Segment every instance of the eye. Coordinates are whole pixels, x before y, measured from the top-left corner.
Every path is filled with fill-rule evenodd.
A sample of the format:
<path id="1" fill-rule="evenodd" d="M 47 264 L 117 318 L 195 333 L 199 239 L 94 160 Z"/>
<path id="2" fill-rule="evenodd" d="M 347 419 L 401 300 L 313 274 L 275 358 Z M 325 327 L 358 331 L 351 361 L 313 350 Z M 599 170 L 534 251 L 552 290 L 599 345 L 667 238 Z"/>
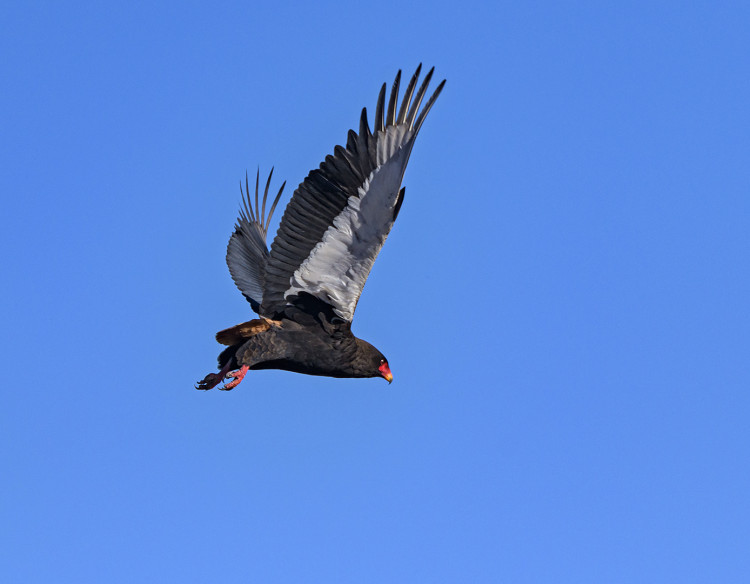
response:
<path id="1" fill-rule="evenodd" d="M 380 361 L 380 365 L 382 365 L 386 363 L 386 360 L 385 359 L 381 359 Z"/>

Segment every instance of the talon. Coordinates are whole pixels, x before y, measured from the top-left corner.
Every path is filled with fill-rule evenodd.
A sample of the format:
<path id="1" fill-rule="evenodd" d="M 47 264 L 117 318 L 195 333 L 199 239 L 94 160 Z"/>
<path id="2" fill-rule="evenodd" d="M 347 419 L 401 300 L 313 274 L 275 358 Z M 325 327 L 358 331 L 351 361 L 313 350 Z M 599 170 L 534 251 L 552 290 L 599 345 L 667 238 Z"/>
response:
<path id="1" fill-rule="evenodd" d="M 218 388 L 221 390 L 228 391 L 232 389 L 238 385 L 242 381 L 249 370 L 249 366 L 244 365 L 238 370 L 227 373 L 225 379 L 234 378 L 234 381 L 227 383 L 222 387 Z"/>
<path id="2" fill-rule="evenodd" d="M 207 390 L 211 389 L 217 385 L 223 380 L 225 375 L 230 367 L 230 363 L 228 363 L 217 373 L 210 373 L 206 375 L 204 379 L 198 382 L 195 386 L 196 389 L 201 390 Z"/>
<path id="3" fill-rule="evenodd" d="M 215 373 L 209 373 L 204 379 L 198 382 L 195 386 L 196 389 L 201 390 L 208 390 L 213 388 L 222 381 L 222 377 Z"/>

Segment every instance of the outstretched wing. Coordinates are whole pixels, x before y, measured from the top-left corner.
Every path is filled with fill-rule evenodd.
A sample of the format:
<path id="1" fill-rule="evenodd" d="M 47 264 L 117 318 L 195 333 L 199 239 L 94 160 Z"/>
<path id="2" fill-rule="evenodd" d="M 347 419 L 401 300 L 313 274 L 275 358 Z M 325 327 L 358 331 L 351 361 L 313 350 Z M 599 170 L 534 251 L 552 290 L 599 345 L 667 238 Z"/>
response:
<path id="1" fill-rule="evenodd" d="M 401 71 L 396 76 L 386 110 L 385 101 L 386 83 L 382 86 L 377 102 L 374 133 L 370 131 L 365 108 L 361 116 L 359 133 L 349 130 L 346 147 L 336 146 L 333 156 L 329 155 L 318 169 L 313 170 L 296 190 L 284 214 L 277 234 L 272 245 L 266 269 L 261 314 L 272 318 L 305 293 L 330 305 L 335 315 L 346 321 L 351 321 L 359 298 L 372 266 L 394 223 L 404 195 L 400 186 L 415 139 L 428 113 L 445 84 L 443 79 L 420 112 L 420 107 L 433 73 L 431 68 L 415 95 L 415 88 L 421 69 L 421 64 L 408 84 L 399 110 L 396 109 Z"/>
<path id="2" fill-rule="evenodd" d="M 266 265 L 269 254 L 266 243 L 268 225 L 285 186 L 285 181 L 279 190 L 267 215 L 265 213 L 270 184 L 273 173 L 273 168 L 268 177 L 262 201 L 262 210 L 259 206 L 259 169 L 256 175 L 255 196 L 255 208 L 250 201 L 248 174 L 243 192 L 241 181 L 242 206 L 235 226 L 235 230 L 228 243 L 226 261 L 234 282 L 250 303 L 254 311 L 258 312 L 263 299 Z"/>

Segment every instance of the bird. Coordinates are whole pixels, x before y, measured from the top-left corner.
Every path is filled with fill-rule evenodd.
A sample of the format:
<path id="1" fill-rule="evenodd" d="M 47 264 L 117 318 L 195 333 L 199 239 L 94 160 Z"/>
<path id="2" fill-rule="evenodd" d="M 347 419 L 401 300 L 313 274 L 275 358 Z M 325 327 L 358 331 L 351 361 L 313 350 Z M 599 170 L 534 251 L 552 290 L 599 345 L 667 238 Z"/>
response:
<path id="1" fill-rule="evenodd" d="M 374 125 L 371 131 L 365 107 L 362 111 L 358 131 L 349 130 L 345 146 L 338 145 L 298 186 L 288 203 L 269 251 L 266 243 L 269 224 L 287 183 L 283 182 L 271 204 L 267 205 L 273 170 L 269 173 L 259 206 L 260 169 L 256 174 L 253 201 L 246 172 L 244 188 L 240 180 L 241 207 L 227 247 L 226 260 L 232 279 L 259 317 L 216 333 L 216 340 L 227 347 L 218 356 L 219 373 L 209 373 L 194 387 L 206 391 L 226 381 L 219 389 L 231 390 L 241 382 L 249 370 L 278 369 L 305 374 L 341 378 L 381 377 L 391 383 L 393 378 L 387 358 L 371 344 L 353 335 L 351 327 L 357 303 L 372 267 L 402 207 L 406 190 L 401 184 L 416 137 L 447 80 L 442 80 L 421 108 L 435 69 L 430 69 L 417 90 L 422 64 L 410 79 L 398 106 L 401 69 L 396 75 L 386 104 L 386 82 L 382 85 L 376 103 Z"/>

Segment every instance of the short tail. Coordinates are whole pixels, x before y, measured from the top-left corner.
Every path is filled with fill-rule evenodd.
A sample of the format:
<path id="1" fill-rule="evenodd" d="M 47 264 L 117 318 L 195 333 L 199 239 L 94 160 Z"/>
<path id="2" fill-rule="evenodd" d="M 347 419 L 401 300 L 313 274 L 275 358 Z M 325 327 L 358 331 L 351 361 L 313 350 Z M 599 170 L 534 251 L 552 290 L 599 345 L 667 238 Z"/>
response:
<path id="1" fill-rule="evenodd" d="M 232 346 L 243 343 L 246 340 L 256 335 L 269 329 L 273 326 L 280 326 L 279 322 L 268 319 L 262 318 L 253 320 L 222 330 L 216 334 L 216 340 L 223 345 Z"/>

